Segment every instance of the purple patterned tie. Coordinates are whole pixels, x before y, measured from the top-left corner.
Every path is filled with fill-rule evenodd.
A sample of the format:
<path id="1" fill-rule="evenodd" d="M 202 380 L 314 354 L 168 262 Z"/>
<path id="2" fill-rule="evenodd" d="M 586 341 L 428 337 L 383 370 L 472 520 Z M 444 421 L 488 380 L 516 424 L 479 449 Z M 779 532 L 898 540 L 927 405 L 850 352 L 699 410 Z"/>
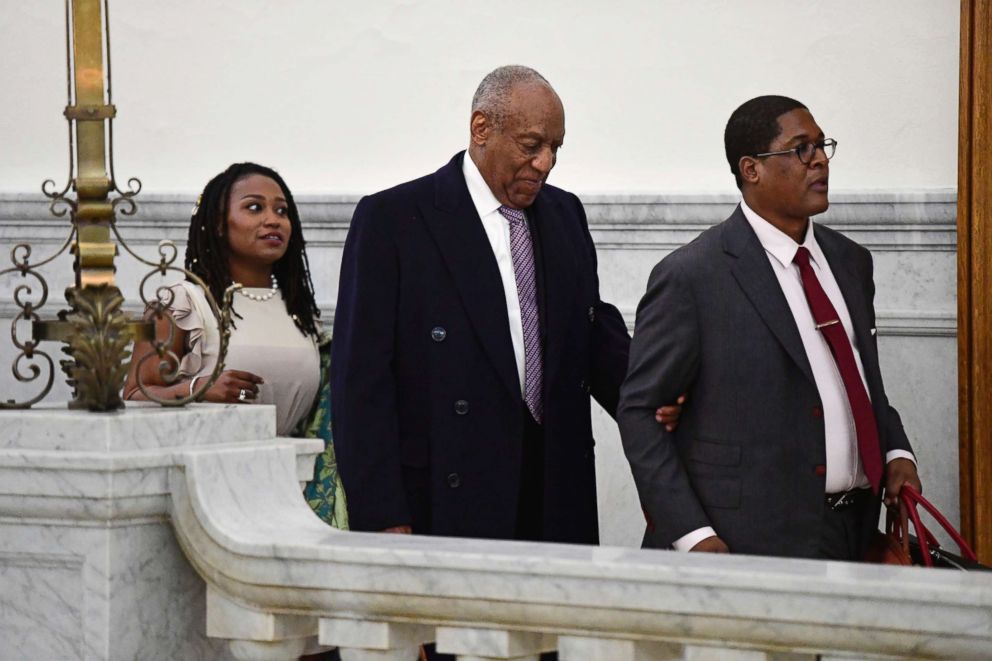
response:
<path id="1" fill-rule="evenodd" d="M 533 417 L 539 424 L 543 423 L 543 349 L 541 345 L 538 309 L 536 299 L 536 280 L 532 241 L 523 211 L 500 205 L 499 211 L 509 222 L 510 246 L 521 315 L 523 333 L 525 360 L 524 399 Z"/>

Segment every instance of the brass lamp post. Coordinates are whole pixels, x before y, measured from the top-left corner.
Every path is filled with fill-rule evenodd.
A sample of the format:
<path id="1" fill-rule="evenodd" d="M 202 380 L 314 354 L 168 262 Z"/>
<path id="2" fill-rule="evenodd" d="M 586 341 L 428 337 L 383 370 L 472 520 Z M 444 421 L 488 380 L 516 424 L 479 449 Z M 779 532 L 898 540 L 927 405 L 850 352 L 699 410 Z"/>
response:
<path id="1" fill-rule="evenodd" d="M 11 400 L 0 403 L 0 408 L 26 408 L 43 399 L 51 389 L 55 369 L 51 357 L 37 346 L 40 341 L 62 341 L 69 359 L 61 362 L 75 396 L 68 406 L 102 412 L 123 407 L 120 392 L 128 367 L 129 343 L 141 340 L 151 341 L 155 351 L 144 359 L 159 359 L 159 370 L 167 382 L 177 380 L 178 359 L 169 349 L 175 326 L 172 322 L 167 338 L 155 338 L 155 320 L 165 317 L 173 296 L 167 287 L 158 287 L 152 301 L 145 297 L 144 288 L 150 277 L 180 271 L 203 288 L 221 331 L 221 350 L 215 371 L 191 396 L 174 400 L 159 400 L 142 383 L 138 384 L 146 396 L 165 405 L 181 405 L 199 398 L 221 372 L 229 336 L 230 298 L 236 286 L 227 289 L 222 312 L 198 276 L 173 265 L 179 251 L 167 240 L 159 244 L 159 262 L 149 261 L 132 252 L 117 230 L 116 212 L 131 216 L 137 209 L 133 199 L 142 188 L 138 178 L 128 180 L 128 191 L 121 191 L 113 172 L 113 121 L 117 113 L 112 101 L 108 0 L 66 0 L 67 84 L 68 105 L 63 112 L 69 123 L 69 177 L 61 192 L 50 179 L 43 182 L 42 191 L 51 201 L 51 213 L 60 217 L 70 212 L 71 232 L 59 252 L 32 265 L 30 244 L 18 244 L 11 252 L 13 267 L 0 271 L 0 275 L 15 273 L 40 285 L 41 293 L 38 301 L 27 300 L 33 292 L 29 283 L 16 287 L 13 299 L 22 312 L 13 321 L 12 338 L 20 352 L 13 364 L 14 377 L 23 382 L 35 381 L 43 374 L 37 360 L 47 363 L 48 377 L 40 394 L 22 403 Z M 118 244 L 139 261 L 155 268 L 141 281 L 141 297 L 148 311 L 144 319 L 130 319 L 121 308 L 124 300 L 114 281 Z M 36 312 L 46 303 L 49 288 L 37 269 L 51 261 L 68 248 L 74 256 L 74 285 L 65 290 L 70 309 L 59 312 L 56 320 L 42 320 Z M 24 342 L 18 338 L 18 322 L 31 322 L 33 338 Z"/>

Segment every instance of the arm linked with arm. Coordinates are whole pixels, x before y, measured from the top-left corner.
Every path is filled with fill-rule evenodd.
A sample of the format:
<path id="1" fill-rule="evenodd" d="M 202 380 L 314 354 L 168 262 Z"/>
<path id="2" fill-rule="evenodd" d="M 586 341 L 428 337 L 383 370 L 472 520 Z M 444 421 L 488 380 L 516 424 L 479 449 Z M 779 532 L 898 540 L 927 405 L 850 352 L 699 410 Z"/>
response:
<path id="1" fill-rule="evenodd" d="M 601 299 L 599 294 L 598 263 L 595 246 L 588 228 L 588 222 L 582 205 L 576 196 L 575 202 L 583 233 L 583 237 L 592 265 L 596 301 L 591 310 L 592 333 L 591 346 L 591 394 L 610 416 L 616 418 L 620 388 L 626 372 L 629 354 L 630 340 L 625 321 L 617 308 Z"/>

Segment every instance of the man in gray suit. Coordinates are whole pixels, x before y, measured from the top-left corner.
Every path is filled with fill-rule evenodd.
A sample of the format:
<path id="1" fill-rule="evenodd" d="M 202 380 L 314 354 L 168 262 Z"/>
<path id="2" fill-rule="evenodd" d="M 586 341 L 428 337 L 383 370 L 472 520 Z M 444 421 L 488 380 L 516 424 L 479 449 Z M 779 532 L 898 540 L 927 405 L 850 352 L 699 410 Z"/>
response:
<path id="1" fill-rule="evenodd" d="M 893 501 L 904 483 L 920 488 L 914 456 L 898 415 L 888 402 L 880 373 L 875 331 L 871 253 L 844 236 L 809 220 L 828 208 L 828 162 L 837 143 L 825 136 L 803 103 L 781 96 L 762 96 L 746 102 L 730 117 L 725 134 L 726 156 L 744 199 L 731 216 L 657 264 L 638 309 L 628 373 L 621 390 L 618 418 L 624 446 L 649 523 L 643 545 L 656 548 L 850 560 L 861 559 L 879 516 L 883 487 L 887 503 Z M 654 409 L 688 391 L 680 426 L 671 433 L 654 422 Z"/>

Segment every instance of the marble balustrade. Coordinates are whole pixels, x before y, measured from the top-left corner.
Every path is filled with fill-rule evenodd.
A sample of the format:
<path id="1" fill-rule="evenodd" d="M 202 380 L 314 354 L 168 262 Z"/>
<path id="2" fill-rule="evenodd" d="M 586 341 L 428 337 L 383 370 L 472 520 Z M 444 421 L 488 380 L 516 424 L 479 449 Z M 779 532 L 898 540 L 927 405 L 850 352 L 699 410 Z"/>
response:
<path id="1" fill-rule="evenodd" d="M 871 249 L 875 257 L 879 350 L 890 399 L 899 410 L 916 451 L 927 494 L 954 523 L 958 520 L 955 191 L 942 189 L 917 191 L 856 191 L 831 193 L 832 207 L 819 219 Z M 619 307 L 630 325 L 651 268 L 661 257 L 728 215 L 738 199 L 735 194 L 681 194 L 583 195 L 592 234 L 597 244 L 602 296 Z M 601 537 L 606 544 L 638 546 L 642 516 L 614 423 L 598 406 L 594 410 Z M 296 196 L 305 228 L 314 283 L 325 323 L 332 321 L 341 249 L 358 195 L 301 195 Z M 182 251 L 195 194 L 140 194 L 137 216 L 119 216 L 120 230 L 141 255 L 156 258 L 156 244 L 162 237 L 176 241 Z M 67 232 L 67 221 L 51 217 L 40 193 L 0 193 L 0 257 L 21 240 L 33 242 L 37 259 L 57 250 Z M 48 268 L 51 298 L 40 314 L 51 317 L 63 304 L 61 292 L 71 279 L 71 257 L 63 256 Z M 146 269 L 124 254 L 118 260 L 118 280 L 133 311 L 141 310 L 136 286 Z M 0 396 L 24 398 L 39 391 L 15 382 L 8 367 L 14 354 L 9 342 L 0 342 Z M 0 278 L 0 323 L 5 329 L 15 312 L 11 297 L 20 277 Z M 68 391 L 58 374 L 52 398 L 68 399 Z"/>
<path id="2" fill-rule="evenodd" d="M 52 406 L 0 414 L 0 659 L 164 660 L 169 659 L 295 659 L 300 653 L 337 645 L 344 660 L 415 659 L 419 645 L 430 641 L 464 661 L 480 659 L 536 659 L 539 652 L 557 649 L 562 660 L 807 661 L 822 659 L 986 659 L 992 649 L 992 575 L 948 571 L 764 558 L 700 556 L 608 546 L 593 547 L 343 532 L 329 528 L 310 511 L 300 492 L 320 442 L 274 438 L 274 410 L 267 406 L 197 405 L 182 411 L 142 405 L 111 414 L 89 414 Z"/>
<path id="3" fill-rule="evenodd" d="M 456 654 L 459 659 L 536 659 L 538 653 L 557 649 L 563 661 L 614 659 L 750 660 L 836 658 L 920 658 L 985 659 L 992 648 L 992 576 L 947 571 L 763 558 L 698 556 L 659 551 L 339 532 L 316 520 L 299 496 L 295 461 L 285 447 L 256 447 L 233 450 L 200 450 L 185 456 L 183 469 L 171 472 L 173 526 L 189 561 L 207 582 L 207 634 L 232 640 L 231 649 L 238 658 L 295 658 L 315 636 L 320 644 L 340 647 L 344 659 L 416 659 L 418 645 L 434 641 L 440 651 Z"/>

